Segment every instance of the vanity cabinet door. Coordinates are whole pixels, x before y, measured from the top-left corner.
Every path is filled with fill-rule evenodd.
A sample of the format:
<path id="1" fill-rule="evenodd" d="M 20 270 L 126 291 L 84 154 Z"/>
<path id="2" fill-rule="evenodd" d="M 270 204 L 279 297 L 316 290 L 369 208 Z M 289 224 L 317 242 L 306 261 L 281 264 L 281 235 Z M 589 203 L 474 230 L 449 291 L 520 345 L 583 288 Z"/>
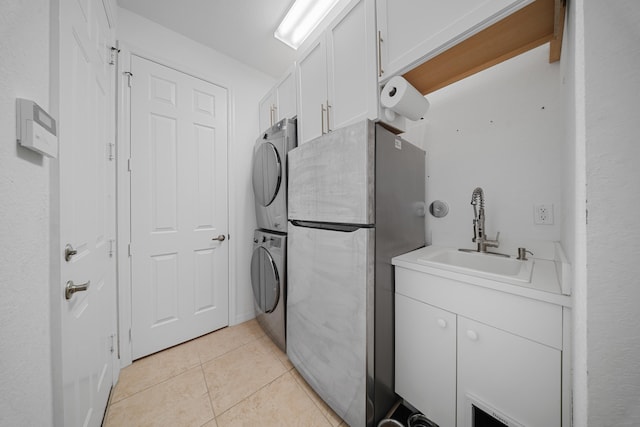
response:
<path id="1" fill-rule="evenodd" d="M 380 80 L 386 80 L 392 76 L 408 70 L 460 42 L 534 0 L 458 0 L 452 1 L 430 0 L 377 0 L 377 14 L 379 37 L 378 41 L 381 52 L 381 63 L 383 72 L 379 73 Z"/>
<path id="2" fill-rule="evenodd" d="M 456 426 L 456 315 L 449 312 L 395 293 L 395 391 L 440 426 Z"/>
<path id="3" fill-rule="evenodd" d="M 501 417 L 506 417 L 528 427 L 561 427 L 561 351 L 489 326 L 458 316 L 458 379 L 457 408 L 458 426 L 471 426 L 471 404 L 474 400 L 498 413 Z"/>

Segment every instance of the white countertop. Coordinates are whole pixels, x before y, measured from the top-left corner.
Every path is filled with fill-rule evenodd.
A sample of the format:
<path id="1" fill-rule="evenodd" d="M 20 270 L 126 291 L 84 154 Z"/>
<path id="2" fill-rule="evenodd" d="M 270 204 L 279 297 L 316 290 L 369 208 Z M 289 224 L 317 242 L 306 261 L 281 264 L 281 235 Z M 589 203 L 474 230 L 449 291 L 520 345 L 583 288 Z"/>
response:
<path id="1" fill-rule="evenodd" d="M 440 246 L 428 246 L 393 258 L 391 263 L 395 266 L 442 277 L 487 288 L 522 296 L 571 308 L 572 303 L 571 296 L 562 294 L 555 261 L 533 258 L 534 262 L 531 283 L 512 284 L 473 276 L 430 266 L 418 260 L 444 248 Z"/>

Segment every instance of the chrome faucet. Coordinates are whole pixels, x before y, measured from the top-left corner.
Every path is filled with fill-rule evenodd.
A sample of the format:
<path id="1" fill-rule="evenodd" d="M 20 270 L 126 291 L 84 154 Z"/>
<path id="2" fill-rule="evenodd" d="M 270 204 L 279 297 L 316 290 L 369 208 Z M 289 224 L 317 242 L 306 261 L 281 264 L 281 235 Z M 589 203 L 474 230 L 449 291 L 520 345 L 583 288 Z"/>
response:
<path id="1" fill-rule="evenodd" d="M 477 252 L 487 253 L 487 247 L 493 247 L 497 248 L 499 245 L 499 237 L 500 233 L 498 232 L 495 240 L 486 239 L 485 228 L 484 195 L 482 188 L 478 187 L 473 190 L 471 201 L 474 211 L 474 221 L 473 219 L 474 234 L 472 242 L 477 243 Z"/>

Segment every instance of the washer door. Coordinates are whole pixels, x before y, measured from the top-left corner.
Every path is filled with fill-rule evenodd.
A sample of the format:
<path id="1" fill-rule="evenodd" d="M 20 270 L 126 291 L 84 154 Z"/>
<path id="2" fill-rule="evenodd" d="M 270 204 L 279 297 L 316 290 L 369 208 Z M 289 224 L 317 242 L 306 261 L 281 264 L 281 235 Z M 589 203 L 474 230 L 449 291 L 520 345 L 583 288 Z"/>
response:
<path id="1" fill-rule="evenodd" d="M 270 253 L 263 247 L 259 247 L 254 250 L 251 262 L 251 279 L 255 301 L 260 310 L 265 313 L 271 313 L 276 307 L 278 303 L 280 295 L 280 276 L 275 263 Z"/>
<path id="2" fill-rule="evenodd" d="M 254 194 L 256 202 L 265 207 L 270 205 L 276 197 L 281 185 L 282 177 L 282 166 L 280 157 L 274 145 L 268 142 L 263 142 L 256 151 L 254 156 L 252 182 Z"/>

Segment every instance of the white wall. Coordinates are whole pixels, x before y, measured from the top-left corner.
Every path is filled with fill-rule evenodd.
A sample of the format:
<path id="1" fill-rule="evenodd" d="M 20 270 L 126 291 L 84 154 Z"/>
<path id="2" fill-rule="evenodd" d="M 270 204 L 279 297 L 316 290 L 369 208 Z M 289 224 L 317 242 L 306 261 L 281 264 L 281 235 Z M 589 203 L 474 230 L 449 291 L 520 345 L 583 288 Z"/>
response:
<path id="1" fill-rule="evenodd" d="M 638 106 L 640 89 L 640 3 L 636 0 L 620 0 L 613 2 L 603 2 L 599 0 L 584 0 L 585 121 L 586 127 L 586 171 L 588 219 L 587 228 L 587 299 L 588 425 L 593 427 L 608 426 L 640 426 L 640 335 L 638 331 L 640 320 L 640 110 Z"/>
<path id="2" fill-rule="evenodd" d="M 172 66 L 229 89 L 230 115 L 229 144 L 230 212 L 230 250 L 231 273 L 230 280 L 230 323 L 235 324 L 254 317 L 253 302 L 250 280 L 250 262 L 253 242 L 252 238 L 255 222 L 253 195 L 250 181 L 253 146 L 258 135 L 258 102 L 275 82 L 274 79 L 231 58 L 128 11 L 120 8 L 118 12 L 118 23 L 117 38 L 129 47 L 133 53 L 147 54 L 164 61 L 166 65 Z"/>
<path id="3" fill-rule="evenodd" d="M 497 231 L 501 231 L 499 252 L 515 254 L 517 246 L 525 246 L 541 257 L 553 256 L 545 241 L 560 241 L 562 220 L 562 167 L 564 159 L 564 108 L 561 86 L 560 65 L 548 63 L 548 45 L 544 45 L 428 95 L 431 106 L 423 121 L 417 124 L 409 123 L 408 138 L 412 141 L 422 140 L 422 146 L 427 150 L 427 205 L 436 200 L 444 200 L 449 206 L 449 214 L 442 219 L 427 215 L 427 240 L 433 244 L 473 248 L 473 209 L 470 204 L 472 191 L 477 187 L 482 187 L 485 194 L 486 230 L 489 237 L 494 238 Z M 555 218 L 554 225 L 533 225 L 533 205 L 541 203 L 554 204 Z"/>
<path id="4" fill-rule="evenodd" d="M 49 288 L 49 180 L 50 160 L 16 144 L 15 102 L 17 97 L 32 99 L 44 108 L 49 110 L 49 0 L 1 0 L 0 5 L 0 231 L 0 373 L 0 426 L 30 425 L 45 426 L 53 424 Z"/>

